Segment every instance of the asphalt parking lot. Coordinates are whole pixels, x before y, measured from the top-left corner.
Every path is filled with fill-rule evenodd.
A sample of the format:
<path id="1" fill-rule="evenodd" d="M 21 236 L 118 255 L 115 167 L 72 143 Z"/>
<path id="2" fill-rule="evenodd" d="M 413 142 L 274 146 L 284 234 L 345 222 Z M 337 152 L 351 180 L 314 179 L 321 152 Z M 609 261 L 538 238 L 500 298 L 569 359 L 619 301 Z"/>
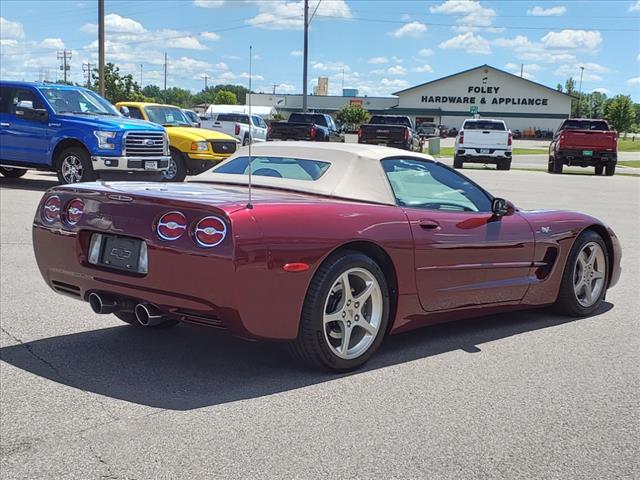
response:
<path id="1" fill-rule="evenodd" d="M 468 478 L 533 479 L 627 479 L 640 478 L 640 343 L 638 283 L 640 279 L 640 179 L 626 176 L 552 175 L 536 172 L 474 169 L 467 174 L 494 193 L 509 199 L 522 208 L 560 208 L 578 210 L 603 218 L 619 235 L 623 248 L 622 278 L 597 316 L 578 320 L 558 316 L 548 310 L 500 315 L 420 330 L 386 339 L 380 351 L 362 371 L 341 376 L 312 372 L 295 365 L 278 344 L 249 343 L 189 325 L 163 331 L 137 331 L 112 317 L 94 315 L 86 304 L 56 295 L 43 283 L 33 257 L 30 224 L 41 193 L 54 183 L 50 174 L 29 173 L 23 180 L 0 179 L 1 330 L 0 343 L 0 477 L 5 478 L 143 479 L 207 478 L 464 479 Z"/>

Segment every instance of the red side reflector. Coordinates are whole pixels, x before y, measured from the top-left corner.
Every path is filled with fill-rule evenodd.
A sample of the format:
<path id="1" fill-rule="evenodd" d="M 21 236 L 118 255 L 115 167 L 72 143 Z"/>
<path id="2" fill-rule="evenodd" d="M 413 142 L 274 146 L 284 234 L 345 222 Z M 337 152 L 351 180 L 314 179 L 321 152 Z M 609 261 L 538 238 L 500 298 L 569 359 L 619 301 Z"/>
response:
<path id="1" fill-rule="evenodd" d="M 309 265 L 305 263 L 299 262 L 295 262 L 297 263 L 288 263 L 284 265 L 282 267 L 284 271 L 289 272 L 303 272 L 309 269 Z"/>

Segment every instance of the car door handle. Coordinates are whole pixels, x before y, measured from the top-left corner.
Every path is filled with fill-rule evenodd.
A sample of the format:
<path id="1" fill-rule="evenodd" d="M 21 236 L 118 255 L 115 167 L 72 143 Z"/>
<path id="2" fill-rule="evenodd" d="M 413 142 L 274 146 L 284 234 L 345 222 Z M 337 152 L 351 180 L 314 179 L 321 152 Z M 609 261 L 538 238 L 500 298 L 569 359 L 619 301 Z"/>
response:
<path id="1" fill-rule="evenodd" d="M 10 123 L 2 122 L 0 123 L 0 127 L 10 127 Z"/>
<path id="2" fill-rule="evenodd" d="M 436 221 L 434 220 L 424 219 L 420 219 L 419 222 L 420 227 L 425 230 L 436 230 L 440 228 L 440 224 Z"/>

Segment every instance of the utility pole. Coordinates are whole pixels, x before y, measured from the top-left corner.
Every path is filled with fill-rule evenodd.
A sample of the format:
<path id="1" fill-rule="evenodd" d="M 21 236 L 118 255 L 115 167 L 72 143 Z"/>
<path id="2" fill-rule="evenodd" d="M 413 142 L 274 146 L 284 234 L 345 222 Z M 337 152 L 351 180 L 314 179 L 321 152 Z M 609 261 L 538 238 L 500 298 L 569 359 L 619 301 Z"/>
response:
<path id="1" fill-rule="evenodd" d="M 71 51 L 64 49 L 62 52 L 58 51 L 57 54 L 57 59 L 62 60 L 60 68 L 63 72 L 63 78 L 65 83 L 67 83 L 67 72 L 71 69 L 67 62 L 68 59 L 71 59 L 72 55 Z"/>
<path id="2" fill-rule="evenodd" d="M 165 51 L 164 56 L 164 90 L 166 94 L 167 86 L 167 54 Z"/>
<path id="3" fill-rule="evenodd" d="M 276 89 L 278 85 L 279 84 L 274 83 L 273 86 L 273 95 L 277 94 L 276 93 Z"/>
<path id="4" fill-rule="evenodd" d="M 521 64 L 521 68 L 520 75 L 521 79 L 523 76 L 523 66 L 525 65 Z"/>
<path id="5" fill-rule="evenodd" d="M 99 92 L 101 96 L 105 96 L 105 77 L 104 79 L 105 71 L 105 38 L 104 17 L 105 15 L 104 0 L 98 0 L 98 7 L 99 11 L 98 13 L 99 19 L 98 23 L 99 27 L 98 37 L 99 47 L 98 76 Z"/>
<path id="6" fill-rule="evenodd" d="M 308 57 L 308 31 L 309 23 L 308 19 L 309 11 L 309 4 L 308 0 L 304 0 L 304 37 L 303 60 L 303 112 L 307 112 L 307 87 L 308 79 L 307 81 Z"/>
<path id="7" fill-rule="evenodd" d="M 88 61 L 87 63 L 83 63 L 82 65 L 83 73 L 85 73 L 87 78 L 87 88 L 91 88 L 91 79 L 92 67 L 96 68 L 95 67 L 95 64 L 92 64 Z"/>
<path id="8" fill-rule="evenodd" d="M 579 92 L 577 110 L 577 117 L 580 118 L 581 100 L 582 82 L 583 80 L 584 66 L 580 66 L 581 71 L 579 87 Z"/>
<path id="9" fill-rule="evenodd" d="M 205 86 L 204 88 L 205 92 L 208 88 L 208 80 L 209 76 L 206 74 L 204 74 L 203 77 Z"/>
<path id="10" fill-rule="evenodd" d="M 143 64 L 140 64 L 140 86 L 142 89 L 143 83 Z"/>

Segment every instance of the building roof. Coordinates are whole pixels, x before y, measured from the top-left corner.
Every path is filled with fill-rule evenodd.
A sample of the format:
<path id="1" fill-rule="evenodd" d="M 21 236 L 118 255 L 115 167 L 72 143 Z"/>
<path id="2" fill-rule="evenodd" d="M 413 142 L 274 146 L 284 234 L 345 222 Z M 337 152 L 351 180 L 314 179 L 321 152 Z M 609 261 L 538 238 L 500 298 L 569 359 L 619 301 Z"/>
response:
<path id="1" fill-rule="evenodd" d="M 252 185 L 277 188 L 338 198 L 381 204 L 396 205 L 395 197 L 379 160 L 397 156 L 417 158 L 421 160 L 434 161 L 431 157 L 424 155 L 391 148 L 371 145 L 340 143 L 301 142 L 270 142 L 256 143 L 252 145 L 252 157 L 269 156 L 314 160 L 332 164 L 321 177 L 314 181 L 252 175 Z M 240 157 L 247 157 L 249 153 L 248 147 L 242 147 L 237 152 L 210 171 L 200 175 L 199 180 L 244 185 L 248 185 L 248 175 L 238 174 L 216 173 L 217 169 Z"/>
<path id="2" fill-rule="evenodd" d="M 479 66 L 475 67 L 443 77 L 427 82 L 393 93 L 392 95 L 400 95 L 415 89 L 423 87 L 446 79 L 465 74 L 466 73 L 483 68 L 489 68 L 520 80 L 551 91 L 557 94 L 572 97 L 568 94 L 542 84 L 527 79 L 506 71 L 494 67 L 487 64 L 484 64 Z"/>

